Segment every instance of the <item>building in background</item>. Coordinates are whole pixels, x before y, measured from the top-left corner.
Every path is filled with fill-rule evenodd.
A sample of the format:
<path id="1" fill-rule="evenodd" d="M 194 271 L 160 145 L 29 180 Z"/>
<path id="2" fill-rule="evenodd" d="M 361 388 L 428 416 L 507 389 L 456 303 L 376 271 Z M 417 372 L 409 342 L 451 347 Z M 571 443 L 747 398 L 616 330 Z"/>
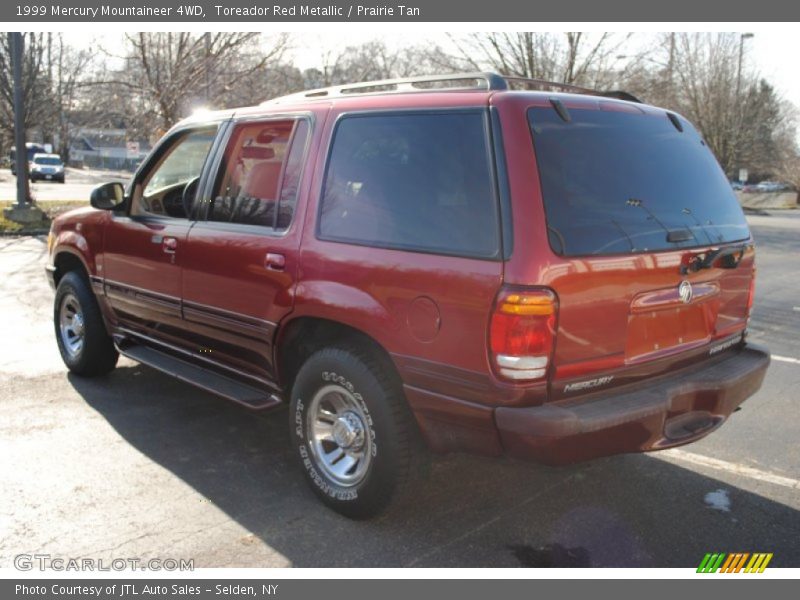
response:
<path id="1" fill-rule="evenodd" d="M 81 128 L 72 137 L 69 149 L 69 165 L 75 167 L 86 167 L 104 169 L 133 171 L 150 150 L 151 146 L 147 140 L 129 139 L 125 129 L 101 129 Z"/>

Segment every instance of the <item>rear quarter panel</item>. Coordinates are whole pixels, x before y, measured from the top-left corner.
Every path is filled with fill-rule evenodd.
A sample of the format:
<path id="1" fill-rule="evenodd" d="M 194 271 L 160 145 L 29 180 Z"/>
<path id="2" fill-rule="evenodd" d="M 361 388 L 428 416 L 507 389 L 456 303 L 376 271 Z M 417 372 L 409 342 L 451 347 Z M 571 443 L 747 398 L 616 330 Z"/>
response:
<path id="1" fill-rule="evenodd" d="M 316 162 L 304 229 L 295 307 L 290 319 L 306 316 L 325 318 L 351 326 L 371 336 L 391 354 L 406 384 L 480 403 L 514 402 L 519 398 L 515 390 L 498 392 L 489 367 L 486 347 L 488 319 L 495 296 L 502 281 L 503 262 L 380 248 L 317 239 L 316 225 L 329 145 L 338 117 L 350 111 L 408 109 L 407 100 L 388 97 L 375 97 L 374 105 L 366 108 L 363 103 L 349 105 L 347 100 L 337 104 L 329 116 Z M 485 105 L 486 97 L 473 94 L 424 94 L 425 102 L 432 108 Z"/>

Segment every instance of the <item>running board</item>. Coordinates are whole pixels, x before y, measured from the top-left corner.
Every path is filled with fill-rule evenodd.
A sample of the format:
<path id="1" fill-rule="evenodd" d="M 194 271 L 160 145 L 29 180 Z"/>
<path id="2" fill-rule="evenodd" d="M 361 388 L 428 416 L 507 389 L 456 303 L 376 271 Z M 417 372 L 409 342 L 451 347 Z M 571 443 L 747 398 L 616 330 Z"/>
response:
<path id="1" fill-rule="evenodd" d="M 138 362 L 173 376 L 183 381 L 254 410 L 263 410 L 279 406 L 282 402 L 278 396 L 175 357 L 147 346 L 130 344 L 116 347 L 120 353 Z"/>

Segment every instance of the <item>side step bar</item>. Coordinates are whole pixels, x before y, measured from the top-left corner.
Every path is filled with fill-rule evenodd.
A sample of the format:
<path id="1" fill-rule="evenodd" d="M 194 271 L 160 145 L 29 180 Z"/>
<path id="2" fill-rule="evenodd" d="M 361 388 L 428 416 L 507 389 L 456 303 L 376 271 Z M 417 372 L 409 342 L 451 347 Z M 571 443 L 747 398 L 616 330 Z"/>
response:
<path id="1" fill-rule="evenodd" d="M 147 346 L 136 344 L 117 345 L 118 352 L 136 361 L 171 375 L 183 381 L 254 410 L 264 410 L 281 405 L 282 401 L 278 396 L 193 364 Z"/>

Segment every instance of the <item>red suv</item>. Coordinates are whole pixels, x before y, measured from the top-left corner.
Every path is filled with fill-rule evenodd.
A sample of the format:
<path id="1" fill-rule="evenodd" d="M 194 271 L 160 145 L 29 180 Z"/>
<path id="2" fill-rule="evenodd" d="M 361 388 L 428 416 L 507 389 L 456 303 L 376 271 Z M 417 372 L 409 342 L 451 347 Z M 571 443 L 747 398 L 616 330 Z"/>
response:
<path id="1" fill-rule="evenodd" d="M 313 489 L 329 505 L 350 517 L 375 514 L 409 484 L 425 441 L 435 452 L 460 451 L 562 464 L 618 453 L 655 450 L 693 442 L 715 429 L 762 384 L 770 354 L 745 342 L 755 276 L 753 239 L 729 183 L 698 132 L 682 117 L 619 92 L 605 93 L 489 74 L 470 74 L 366 83 L 301 93 L 248 108 L 195 116 L 175 126 L 152 151 L 126 189 L 112 182 L 94 190 L 90 207 L 57 218 L 50 233 L 48 274 L 56 291 L 54 315 L 57 344 L 68 368 L 79 375 L 100 375 L 114 369 L 119 353 L 258 411 L 288 404 L 294 451 Z"/>

